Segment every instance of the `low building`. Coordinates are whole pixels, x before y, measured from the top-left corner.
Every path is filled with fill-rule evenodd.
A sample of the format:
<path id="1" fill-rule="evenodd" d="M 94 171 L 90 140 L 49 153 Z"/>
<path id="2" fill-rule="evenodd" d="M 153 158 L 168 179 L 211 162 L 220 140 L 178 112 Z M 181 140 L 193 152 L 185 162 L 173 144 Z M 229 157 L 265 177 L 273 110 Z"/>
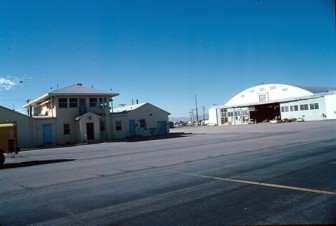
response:
<path id="1" fill-rule="evenodd" d="M 132 136 L 154 136 L 167 135 L 169 132 L 168 119 L 169 113 L 149 103 L 141 103 L 139 104 L 131 105 L 113 109 L 112 116 L 114 123 L 114 138 L 122 138 Z"/>
<path id="2" fill-rule="evenodd" d="M 296 86 L 281 84 L 263 84 L 249 88 L 239 93 L 229 100 L 225 105 L 219 106 L 212 106 L 209 110 L 209 125 L 234 125 L 269 121 L 273 119 L 294 119 L 301 118 L 306 121 L 315 120 L 332 119 L 336 119 L 336 88 L 324 87 L 312 87 Z"/>
<path id="3" fill-rule="evenodd" d="M 17 125 L 18 135 L 18 147 L 25 148 L 46 145 L 65 144 L 108 141 L 115 139 L 121 139 L 130 136 L 141 136 L 164 135 L 169 133 L 168 122 L 168 117 L 169 113 L 155 106 L 148 103 L 133 105 L 115 109 L 111 113 L 111 106 L 112 98 L 120 94 L 108 92 L 91 87 L 85 87 L 78 83 L 73 85 L 47 93 L 23 106 L 28 109 L 28 115 L 17 112 L 4 107 L 0 106 L 0 121 L 15 121 Z"/>
<path id="4" fill-rule="evenodd" d="M 15 121 L 17 125 L 17 139 L 18 137 L 17 145 L 20 147 L 31 147 L 38 146 L 39 144 L 36 139 L 36 129 L 35 124 L 36 122 L 26 115 L 7 108 L 0 106 L 0 120 L 1 122 L 10 121 Z"/>

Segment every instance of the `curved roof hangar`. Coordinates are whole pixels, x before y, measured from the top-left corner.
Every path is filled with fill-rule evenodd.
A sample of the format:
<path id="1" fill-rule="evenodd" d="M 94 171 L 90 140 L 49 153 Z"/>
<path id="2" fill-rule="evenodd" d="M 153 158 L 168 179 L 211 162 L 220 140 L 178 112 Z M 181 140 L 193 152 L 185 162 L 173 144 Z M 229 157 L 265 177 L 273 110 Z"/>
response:
<path id="1" fill-rule="evenodd" d="M 244 90 L 233 97 L 224 105 L 227 106 L 236 106 L 267 101 L 274 101 L 282 99 L 290 98 L 294 98 L 301 97 L 323 92 L 327 92 L 332 89 L 325 87 L 311 87 L 297 86 L 282 84 L 261 84 Z"/>

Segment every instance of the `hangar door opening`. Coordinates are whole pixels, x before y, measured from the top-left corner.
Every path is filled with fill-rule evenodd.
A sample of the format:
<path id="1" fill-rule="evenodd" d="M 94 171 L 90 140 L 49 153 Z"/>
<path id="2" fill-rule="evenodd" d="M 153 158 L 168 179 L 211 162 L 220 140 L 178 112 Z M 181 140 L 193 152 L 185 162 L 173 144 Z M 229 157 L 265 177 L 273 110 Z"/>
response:
<path id="1" fill-rule="evenodd" d="M 279 117 L 280 119 L 280 104 L 278 103 L 273 103 L 269 104 L 257 105 L 250 109 L 250 119 L 255 121 L 256 122 L 260 122 L 269 121 L 273 119 Z"/>

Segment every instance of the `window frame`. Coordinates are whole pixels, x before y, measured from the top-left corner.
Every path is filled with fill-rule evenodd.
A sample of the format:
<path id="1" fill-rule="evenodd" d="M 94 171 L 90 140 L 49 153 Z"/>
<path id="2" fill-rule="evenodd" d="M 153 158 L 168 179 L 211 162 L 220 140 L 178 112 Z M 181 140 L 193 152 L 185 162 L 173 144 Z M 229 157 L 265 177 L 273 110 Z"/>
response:
<path id="1" fill-rule="evenodd" d="M 318 110 L 319 108 L 319 104 L 317 103 L 311 103 L 309 107 L 310 107 L 310 110 Z"/>
<path id="2" fill-rule="evenodd" d="M 304 111 L 309 110 L 308 105 L 309 104 L 301 104 L 300 107 L 300 111 Z"/>
<path id="3" fill-rule="evenodd" d="M 89 107 L 97 107 L 98 102 L 97 98 L 89 98 Z"/>
<path id="4" fill-rule="evenodd" d="M 116 131 L 121 131 L 122 129 L 122 124 L 121 120 L 116 120 L 115 123 L 115 127 Z"/>
<path id="5" fill-rule="evenodd" d="M 63 134 L 65 135 L 69 135 L 70 133 L 70 124 L 69 123 L 65 123 L 64 125 L 63 123 Z"/>
<path id="6" fill-rule="evenodd" d="M 139 123 L 140 128 L 147 128 L 146 121 L 146 119 L 141 119 L 140 118 Z"/>
<path id="7" fill-rule="evenodd" d="M 72 108 L 77 108 L 78 106 L 78 98 L 69 98 L 69 107 Z"/>
<path id="8" fill-rule="evenodd" d="M 68 98 L 65 98 L 61 97 L 63 98 L 58 98 L 58 107 L 61 108 L 68 108 Z"/>

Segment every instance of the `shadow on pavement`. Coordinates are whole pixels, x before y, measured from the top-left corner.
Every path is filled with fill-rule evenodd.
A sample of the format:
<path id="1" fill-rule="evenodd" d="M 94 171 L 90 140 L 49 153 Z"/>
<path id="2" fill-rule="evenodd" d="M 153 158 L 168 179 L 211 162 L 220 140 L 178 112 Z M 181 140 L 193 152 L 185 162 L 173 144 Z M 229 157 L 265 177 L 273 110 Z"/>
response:
<path id="1" fill-rule="evenodd" d="M 14 168 L 27 167 L 31 166 L 47 164 L 57 163 L 64 162 L 73 161 L 76 159 L 55 159 L 53 160 L 43 160 L 29 161 L 17 163 L 10 163 L 6 164 L 6 163 L 1 167 L 0 168 L 1 169 L 7 169 Z"/>
<path id="2" fill-rule="evenodd" d="M 186 133 L 183 132 L 179 133 L 171 133 L 167 135 L 153 136 L 128 136 L 127 138 L 118 140 L 118 141 L 129 142 L 149 141 L 152 140 L 166 139 L 175 138 L 184 137 L 188 135 L 190 135 L 190 133 Z"/>

